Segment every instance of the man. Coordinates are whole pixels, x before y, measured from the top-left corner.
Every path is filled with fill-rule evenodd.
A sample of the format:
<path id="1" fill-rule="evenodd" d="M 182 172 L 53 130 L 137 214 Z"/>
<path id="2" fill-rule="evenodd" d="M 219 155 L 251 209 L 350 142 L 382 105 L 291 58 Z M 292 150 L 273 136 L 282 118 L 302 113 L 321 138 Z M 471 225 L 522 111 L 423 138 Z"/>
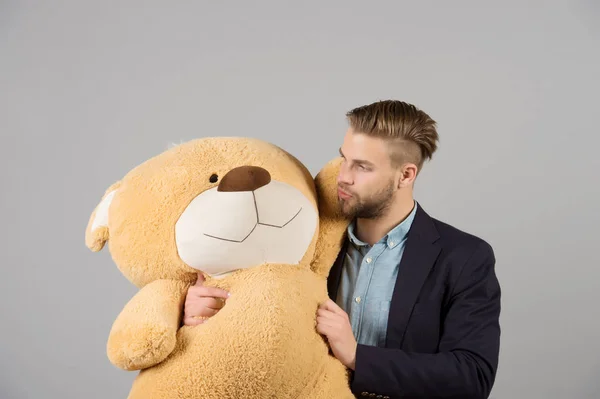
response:
<path id="1" fill-rule="evenodd" d="M 378 102 L 351 110 L 348 114 L 349 127 L 340 150 L 343 161 L 338 178 L 338 196 L 341 210 L 353 220 L 347 231 L 347 239 L 328 277 L 329 300 L 317 310 L 317 330 L 328 339 L 334 355 L 352 371 L 351 389 L 357 396 L 400 398 L 487 398 L 493 386 L 498 364 L 500 333 L 500 288 L 495 272 L 495 254 L 487 242 L 433 218 L 413 199 L 414 182 L 425 161 L 431 158 L 437 148 L 438 136 L 434 120 L 411 104 L 392 100 Z M 227 294 L 219 289 L 203 287 L 201 280 L 187 292 L 183 323 L 190 325 L 201 323 L 195 316 L 211 317 L 222 307 Z"/>

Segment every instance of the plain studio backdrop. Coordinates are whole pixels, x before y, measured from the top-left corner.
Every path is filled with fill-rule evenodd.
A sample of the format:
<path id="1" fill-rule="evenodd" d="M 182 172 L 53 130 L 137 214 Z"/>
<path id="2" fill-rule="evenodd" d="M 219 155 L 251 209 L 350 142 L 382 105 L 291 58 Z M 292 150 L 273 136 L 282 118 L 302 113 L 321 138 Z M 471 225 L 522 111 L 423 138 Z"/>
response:
<path id="1" fill-rule="evenodd" d="M 600 48 L 600 8 L 595 1 L 481 2 L 363 2 L 208 2 L 0 2 L 0 153 L 2 238 L 0 292 L 0 398 L 125 398 L 135 374 L 111 366 L 104 351 L 111 324 L 136 289 L 120 274 L 106 250 L 95 255 L 84 246 L 84 232 L 88 218 L 107 187 L 138 164 L 180 142 L 204 136 L 250 136 L 268 140 L 290 151 L 314 172 L 336 155 L 346 128 L 344 113 L 352 107 L 387 98 L 406 100 L 425 110 L 437 121 L 441 138 L 439 150 L 417 181 L 416 197 L 431 215 L 485 239 L 494 247 L 502 290 L 502 335 L 500 364 L 492 399 L 600 398 L 599 246 L 598 139 Z"/>

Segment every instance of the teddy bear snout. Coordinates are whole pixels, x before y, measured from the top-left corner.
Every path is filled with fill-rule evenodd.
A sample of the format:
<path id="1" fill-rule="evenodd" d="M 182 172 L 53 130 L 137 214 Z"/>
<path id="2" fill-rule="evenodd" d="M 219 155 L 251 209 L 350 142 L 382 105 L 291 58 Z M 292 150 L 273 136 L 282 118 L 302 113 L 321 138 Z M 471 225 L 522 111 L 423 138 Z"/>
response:
<path id="1" fill-rule="evenodd" d="M 271 180 L 271 176 L 267 170 L 263 168 L 255 166 L 242 166 L 230 170 L 222 179 L 218 186 L 217 191 L 224 192 L 232 192 L 253 191 L 268 184 Z"/>

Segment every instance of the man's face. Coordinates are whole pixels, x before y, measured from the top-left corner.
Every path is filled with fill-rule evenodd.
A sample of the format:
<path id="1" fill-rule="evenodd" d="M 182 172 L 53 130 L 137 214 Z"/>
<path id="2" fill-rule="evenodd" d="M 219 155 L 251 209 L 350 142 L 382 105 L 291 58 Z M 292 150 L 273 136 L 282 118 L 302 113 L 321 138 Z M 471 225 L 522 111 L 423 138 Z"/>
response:
<path id="1" fill-rule="evenodd" d="M 344 158 L 338 177 L 338 200 L 343 214 L 352 218 L 356 217 L 370 219 L 384 215 L 394 199 L 397 185 L 395 178 L 395 171 L 392 166 L 388 145 L 384 139 L 377 138 L 354 132 L 350 128 L 346 134 L 339 154 Z"/>

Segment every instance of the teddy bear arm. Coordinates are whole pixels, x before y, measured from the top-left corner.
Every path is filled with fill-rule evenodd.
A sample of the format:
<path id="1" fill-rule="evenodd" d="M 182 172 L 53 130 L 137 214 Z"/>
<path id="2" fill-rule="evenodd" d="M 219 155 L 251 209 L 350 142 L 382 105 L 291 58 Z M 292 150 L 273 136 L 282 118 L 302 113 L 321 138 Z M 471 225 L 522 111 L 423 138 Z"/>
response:
<path id="1" fill-rule="evenodd" d="M 327 163 L 316 176 L 314 181 L 318 200 L 319 216 L 319 233 L 315 249 L 315 253 L 311 263 L 311 269 L 318 275 L 322 277 L 327 277 L 331 268 L 337 257 L 339 252 L 342 248 L 345 237 L 346 230 L 350 220 L 341 213 L 338 203 L 337 192 L 337 178 L 342 160 L 341 158 L 336 158 Z"/>
<path id="2" fill-rule="evenodd" d="M 183 302 L 189 286 L 185 282 L 170 280 L 157 280 L 143 287 L 125 306 L 114 322 L 110 332 L 107 347 L 107 353 L 110 360 L 114 365 L 126 370 L 138 370 L 150 367 L 159 363 L 167 357 L 174 349 L 176 342 L 176 334 L 180 325 Z"/>

